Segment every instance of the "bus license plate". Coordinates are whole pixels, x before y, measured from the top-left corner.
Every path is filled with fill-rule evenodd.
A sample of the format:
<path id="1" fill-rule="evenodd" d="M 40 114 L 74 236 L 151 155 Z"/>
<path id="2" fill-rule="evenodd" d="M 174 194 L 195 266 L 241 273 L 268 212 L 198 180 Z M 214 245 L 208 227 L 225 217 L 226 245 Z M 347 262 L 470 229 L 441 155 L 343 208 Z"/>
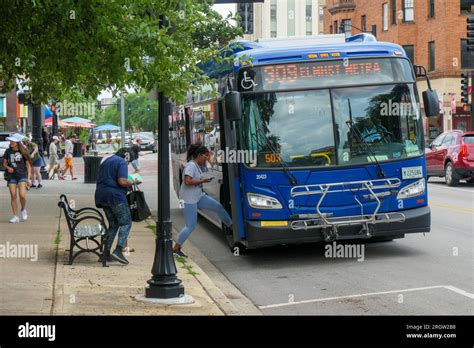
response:
<path id="1" fill-rule="evenodd" d="M 422 178 L 423 176 L 423 171 L 421 166 L 416 166 L 418 167 L 408 167 L 402 168 L 402 179 L 409 179 Z"/>

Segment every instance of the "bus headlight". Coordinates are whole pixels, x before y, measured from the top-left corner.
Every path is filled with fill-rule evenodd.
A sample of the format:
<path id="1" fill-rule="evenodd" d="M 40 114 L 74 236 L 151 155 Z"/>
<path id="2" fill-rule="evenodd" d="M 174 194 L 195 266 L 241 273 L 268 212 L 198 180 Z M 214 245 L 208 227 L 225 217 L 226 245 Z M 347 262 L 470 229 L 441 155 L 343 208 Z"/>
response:
<path id="1" fill-rule="evenodd" d="M 397 196 L 397 199 L 401 199 L 413 197 L 423 194 L 425 191 L 426 186 L 424 177 L 421 179 L 413 183 L 408 185 L 400 190 Z"/>
<path id="2" fill-rule="evenodd" d="M 247 193 L 247 197 L 249 205 L 253 208 L 262 209 L 281 209 L 283 208 L 280 202 L 275 198 L 268 196 L 260 194 L 252 193 Z"/>

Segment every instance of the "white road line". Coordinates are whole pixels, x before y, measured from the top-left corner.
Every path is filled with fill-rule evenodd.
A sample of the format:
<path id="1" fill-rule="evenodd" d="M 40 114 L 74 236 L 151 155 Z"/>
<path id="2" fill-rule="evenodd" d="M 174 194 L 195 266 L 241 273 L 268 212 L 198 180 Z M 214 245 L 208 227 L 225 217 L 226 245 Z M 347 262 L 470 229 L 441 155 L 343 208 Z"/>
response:
<path id="1" fill-rule="evenodd" d="M 474 299 L 474 294 L 470 293 L 467 292 L 463 290 L 450 285 L 449 286 L 445 286 L 445 288 L 455 292 L 464 296 L 468 297 L 472 299 Z"/>
<path id="2" fill-rule="evenodd" d="M 333 297 L 324 298 L 299 301 L 289 302 L 277 304 L 263 306 L 259 306 L 260 309 L 264 309 L 281 307 L 285 306 L 301 304 L 307 303 L 311 303 L 327 301 L 340 299 L 361 297 L 377 295 L 405 292 L 424 290 L 440 288 L 446 287 L 441 285 L 440 286 L 436 286 L 416 288 L 398 290 L 394 290 L 381 292 L 377 292 L 361 294 Z"/>
<path id="3" fill-rule="evenodd" d="M 300 304 L 321 302 L 342 299 L 362 297 L 395 293 L 407 292 L 433 289 L 442 288 L 453 291 L 464 296 L 474 299 L 474 294 L 469 293 L 461 289 L 452 286 L 438 285 L 440 286 L 435 286 L 415 288 L 377 292 L 361 294 L 333 297 L 314 299 L 276 304 L 261 306 L 259 306 L 259 309 L 265 309 L 281 307 Z"/>
<path id="4" fill-rule="evenodd" d="M 438 188 L 447 189 L 452 191 L 453 190 L 457 191 L 468 192 L 472 194 L 474 194 L 474 190 L 463 189 L 461 188 L 457 188 L 446 186 L 436 185 L 433 183 L 429 183 L 432 185 L 429 185 L 429 189 L 434 188 L 432 187 Z"/>

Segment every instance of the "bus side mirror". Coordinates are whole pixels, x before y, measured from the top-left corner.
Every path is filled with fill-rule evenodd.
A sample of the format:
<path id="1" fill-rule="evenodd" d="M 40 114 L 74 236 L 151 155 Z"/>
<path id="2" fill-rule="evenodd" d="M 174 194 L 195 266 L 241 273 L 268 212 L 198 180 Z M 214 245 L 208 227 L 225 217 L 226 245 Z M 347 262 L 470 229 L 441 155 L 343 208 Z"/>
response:
<path id="1" fill-rule="evenodd" d="M 438 97 L 438 95 L 436 91 L 430 89 L 423 92 L 422 94 L 424 106 L 425 114 L 427 117 L 431 117 L 438 116 L 440 112 Z"/>
<path id="2" fill-rule="evenodd" d="M 232 121 L 238 121 L 241 119 L 242 111 L 240 93 L 236 91 L 233 91 L 225 95 L 224 99 L 225 107 L 225 112 L 227 120 Z"/>

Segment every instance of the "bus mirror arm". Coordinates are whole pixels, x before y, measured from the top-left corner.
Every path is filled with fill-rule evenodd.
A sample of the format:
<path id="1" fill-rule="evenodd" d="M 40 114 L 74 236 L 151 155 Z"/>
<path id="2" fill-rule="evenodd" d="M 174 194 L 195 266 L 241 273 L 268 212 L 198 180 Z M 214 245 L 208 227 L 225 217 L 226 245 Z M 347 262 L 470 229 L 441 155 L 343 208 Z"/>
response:
<path id="1" fill-rule="evenodd" d="M 420 65 L 414 65 L 415 73 L 416 77 L 424 77 L 427 83 L 428 90 L 422 92 L 423 103 L 426 117 L 431 117 L 438 116 L 440 112 L 439 101 L 438 95 L 436 91 L 432 89 L 429 77 L 424 67 Z"/>
<path id="2" fill-rule="evenodd" d="M 231 91 L 230 93 L 226 94 L 224 98 L 225 106 L 225 111 L 226 119 L 230 121 L 238 121 L 241 119 L 242 111 L 240 93 L 236 91 Z"/>

